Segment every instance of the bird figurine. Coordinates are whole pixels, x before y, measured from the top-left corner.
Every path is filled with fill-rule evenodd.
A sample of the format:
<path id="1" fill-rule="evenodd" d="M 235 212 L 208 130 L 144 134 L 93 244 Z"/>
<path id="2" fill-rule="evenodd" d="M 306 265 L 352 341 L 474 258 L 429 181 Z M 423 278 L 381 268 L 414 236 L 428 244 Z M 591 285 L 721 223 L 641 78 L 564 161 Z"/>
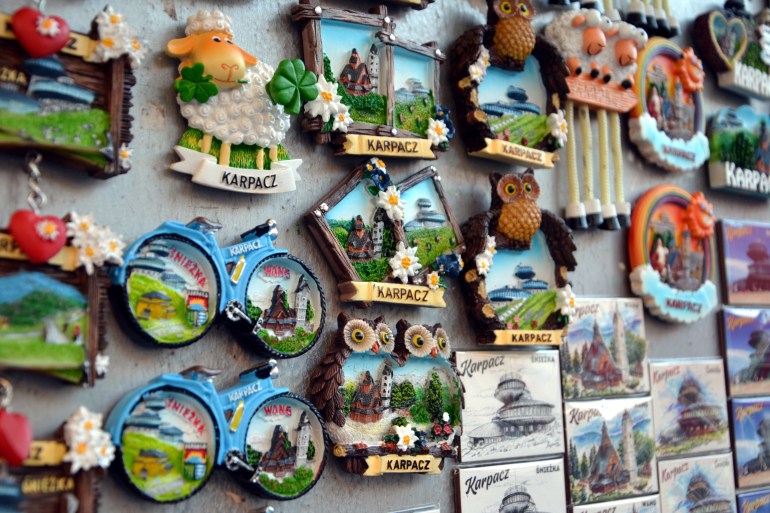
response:
<path id="1" fill-rule="evenodd" d="M 542 222 L 542 212 L 537 203 L 540 193 L 540 187 L 536 180 L 532 168 L 521 174 L 509 174 L 505 175 L 495 174 L 490 175 L 490 180 L 492 187 L 492 211 L 491 231 L 496 232 L 496 242 L 502 248 L 507 247 L 513 249 L 528 249 Z"/>
<path id="2" fill-rule="evenodd" d="M 490 50 L 490 62 L 494 65 L 515 70 L 520 70 L 524 68 L 524 62 L 534 49 L 538 38 L 531 24 L 536 12 L 531 0 L 487 0 L 488 7 L 486 40 L 485 44 Z"/>
<path id="3" fill-rule="evenodd" d="M 402 318 L 396 325 L 395 347 L 391 356 L 402 367 L 411 356 L 421 358 L 430 356 L 434 358 L 440 356 L 447 359 L 450 355 L 449 341 L 446 332 L 439 323 L 432 326 L 427 325 L 411 324 Z"/>

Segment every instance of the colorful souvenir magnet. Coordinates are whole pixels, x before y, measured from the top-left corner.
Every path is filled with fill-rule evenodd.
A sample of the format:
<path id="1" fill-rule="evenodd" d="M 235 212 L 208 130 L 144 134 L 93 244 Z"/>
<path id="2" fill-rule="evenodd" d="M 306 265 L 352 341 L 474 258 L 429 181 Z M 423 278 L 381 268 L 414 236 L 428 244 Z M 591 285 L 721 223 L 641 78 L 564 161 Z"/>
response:
<path id="1" fill-rule="evenodd" d="M 650 363 L 655 434 L 656 438 L 656 454 L 660 457 L 675 455 L 679 457 L 687 455 L 730 449 L 727 406 L 727 397 L 725 387 L 724 365 L 721 358 L 705 358 L 701 359 L 682 359 L 662 361 L 654 361 Z"/>
<path id="2" fill-rule="evenodd" d="M 108 178 L 128 172 L 131 167 L 132 150 L 128 146 L 132 139 L 130 110 L 132 99 L 131 90 L 135 82 L 133 70 L 138 67 L 148 51 L 146 45 L 127 24 L 124 17 L 109 6 L 95 17 L 92 30 L 87 34 L 71 32 L 66 21 L 30 7 L 23 7 L 11 15 L 0 13 L 0 124 L 3 134 L 0 143 L 1 149 L 22 153 L 33 149 L 55 157 L 57 161 L 85 171 L 98 178 Z"/>
<path id="3" fill-rule="evenodd" d="M 723 220 L 720 224 L 720 244 L 722 252 L 722 274 L 725 303 L 735 305 L 770 306 L 770 246 L 770 225 L 751 221 Z"/>
<path id="4" fill-rule="evenodd" d="M 736 461 L 735 466 L 737 485 L 741 488 L 770 484 L 770 397 L 737 398 L 732 400 L 732 421 Z"/>
<path id="5" fill-rule="evenodd" d="M 466 300 L 466 310 L 476 330 L 478 343 L 508 345 L 560 345 L 574 307 L 574 297 L 567 275 L 577 267 L 574 255 L 576 249 L 571 232 L 562 219 L 547 210 L 541 210 L 537 203 L 540 193 L 540 187 L 535 179 L 533 170 L 529 169 L 522 174 L 490 175 L 492 201 L 490 209 L 469 219 L 461 227 L 467 246 L 465 257 L 467 261 L 460 278 Z"/>
<path id="6" fill-rule="evenodd" d="M 660 497 L 657 495 L 606 502 L 591 505 L 575 506 L 572 509 L 573 513 L 662 513 Z"/>
<path id="7" fill-rule="evenodd" d="M 680 511 L 695 512 L 705 511 L 723 513 L 736 513 L 734 480 L 730 474 L 733 458 L 731 453 L 660 461 L 658 469 L 659 475 L 661 504 L 663 512 L 676 512 Z"/>
<path id="8" fill-rule="evenodd" d="M 447 110 L 441 103 L 440 88 L 440 66 L 447 58 L 434 42 L 419 44 L 403 39 L 394 33 L 395 25 L 384 6 L 375 7 L 368 13 L 322 6 L 318 0 L 302 0 L 292 7 L 292 20 L 301 27 L 305 66 L 318 75 L 318 97 L 305 105 L 304 130 L 313 134 L 316 144 L 332 144 L 336 155 L 365 155 L 433 159 L 436 151 L 445 151 L 455 131 Z"/>
<path id="9" fill-rule="evenodd" d="M 304 216 L 306 225 L 337 276 L 340 301 L 354 301 L 365 306 L 378 302 L 431 307 L 446 307 L 443 297 L 446 276 L 457 276 L 462 268 L 461 254 L 465 248 L 460 229 L 450 209 L 436 168 L 432 166 L 421 170 L 397 184 L 393 184 L 383 161 L 373 158 L 360 165 L 333 190 L 312 207 Z"/>
<path id="10" fill-rule="evenodd" d="M 457 115 L 460 130 L 469 155 L 538 168 L 552 168 L 558 157 L 557 150 L 565 145 L 568 130 L 560 107 L 565 102 L 568 89 L 564 64 L 553 46 L 535 33 L 531 24 L 535 14 L 535 8 L 529 0 L 519 2 L 488 0 L 487 25 L 476 27 L 464 33 L 455 43 L 451 51 L 453 58 L 451 80 L 458 110 Z"/>
<path id="11" fill-rule="evenodd" d="M 770 489 L 765 488 L 758 490 L 742 492 L 739 491 L 736 496 L 738 511 L 742 513 L 770 513 Z"/>
<path id="12" fill-rule="evenodd" d="M 601 299 L 580 298 L 575 301 L 574 313 L 571 318 L 566 338 L 560 349 L 564 399 L 582 399 L 642 393 L 649 391 L 648 360 L 649 344 L 645 334 L 643 304 L 639 298 L 611 298 Z"/>
<path id="13" fill-rule="evenodd" d="M 9 381 L 0 377 L 0 470 L 5 470 L 2 462 L 12 467 L 20 466 L 29 456 L 32 437 L 32 433 L 28 419 L 24 415 L 17 413 L 12 413 L 9 408 L 13 398 L 13 388 Z"/>
<path id="14" fill-rule="evenodd" d="M 671 38 L 680 34 L 680 28 L 678 19 L 671 14 L 669 0 L 630 0 L 626 6 L 626 10 L 623 17 L 630 23 L 646 31 L 651 35 L 666 38 Z M 621 5 L 624 3 L 617 0 L 612 0 L 609 3 Z M 605 6 L 607 6 L 608 0 L 604 0 Z"/>
<path id="15" fill-rule="evenodd" d="M 466 396 L 475 399 L 464 403 L 462 411 L 463 431 L 460 441 L 459 459 L 464 463 L 473 463 L 514 458 L 527 458 L 564 453 L 564 430 L 560 388 L 552 385 L 560 379 L 558 352 L 554 350 L 527 350 L 514 352 L 473 351 L 456 353 L 457 370 Z"/>
<path id="16" fill-rule="evenodd" d="M 728 5 L 735 2 L 728 1 L 723 9 L 713 10 L 696 18 L 694 25 L 693 37 L 705 61 L 712 70 L 717 73 L 719 86 L 737 93 L 762 100 L 770 100 L 770 54 L 767 49 L 770 44 L 770 26 L 766 25 L 767 17 L 760 15 L 753 19 L 744 12 L 734 12 Z"/>
<path id="17" fill-rule="evenodd" d="M 629 397 L 629 398 L 571 402 L 565 403 L 565 412 L 568 452 L 569 485 L 572 505 L 576 505 L 655 493 L 658 489 L 655 454 L 655 442 L 652 424 L 651 401 L 649 397 Z"/>
<path id="18" fill-rule="evenodd" d="M 315 99 L 318 94 L 316 87 L 317 76 L 305 70 L 302 60 L 283 60 L 275 70 L 235 44 L 231 18 L 220 11 L 202 11 L 188 18 L 184 38 L 170 40 L 166 46 L 166 54 L 180 59 L 179 76 L 174 83 L 181 115 L 187 120 L 188 126 L 174 150 L 181 160 L 171 165 L 171 170 L 191 175 L 194 183 L 214 188 L 251 194 L 279 193 L 295 190 L 301 160 L 291 159 L 282 144 L 290 124 L 290 114 L 299 114 L 303 102 Z"/>
<path id="19" fill-rule="evenodd" d="M 471 513 L 485 511 L 515 512 L 528 510 L 558 513 L 566 513 L 567 509 L 564 488 L 564 460 L 560 458 L 521 463 L 513 463 L 484 467 L 459 468 L 455 470 L 455 483 L 457 510 L 461 513 Z"/>
<path id="20" fill-rule="evenodd" d="M 545 36 L 566 61 L 569 74 L 567 81 L 569 89 L 566 105 L 566 122 L 570 135 L 566 140 L 569 199 L 565 214 L 568 223 L 572 229 L 586 229 L 593 226 L 608 230 L 617 230 L 630 224 L 630 204 L 626 201 L 623 184 L 623 163 L 620 132 L 620 114 L 634 109 L 639 101 L 632 90 L 639 52 L 643 50 L 647 42 L 647 33 L 618 18 L 612 20 L 594 8 L 582 8 L 558 15 L 545 29 Z M 598 126 L 599 183 L 600 197 L 596 197 L 594 190 L 595 174 L 593 158 L 593 143 L 590 115 L 595 110 Z M 583 200 L 579 189 L 577 131 L 582 140 Z M 614 172 L 614 204 L 610 185 L 610 155 Z M 576 129 L 574 113 L 577 106 L 580 128 Z"/>
<path id="21" fill-rule="evenodd" d="M 402 319 L 396 325 L 395 331 L 380 317 L 373 320 L 353 318 L 342 312 L 337 319 L 337 334 L 328 351 L 312 375 L 309 396 L 327 422 L 336 457 L 344 458 L 346 472 L 368 476 L 379 476 L 386 473 L 410 473 L 437 474 L 441 472 L 444 457 L 454 458 L 461 424 L 462 390 L 453 364 L 449 361 L 450 347 L 447 332 L 439 325 L 413 325 Z"/>
<path id="22" fill-rule="evenodd" d="M 690 323 L 704 318 L 718 303 L 716 286 L 713 282 L 716 272 L 713 260 L 717 256 L 714 232 L 715 219 L 712 207 L 701 193 L 691 194 L 674 185 L 659 185 L 646 191 L 634 206 L 633 224 L 629 234 L 629 258 L 632 271 L 630 278 L 632 291 L 644 299 L 645 304 L 652 314 L 662 319 L 673 322 Z"/>
<path id="23" fill-rule="evenodd" d="M 635 109 L 630 113 L 629 126 L 630 139 L 648 161 L 670 172 L 688 172 L 700 168 L 710 155 L 708 138 L 704 135 L 705 127 L 702 92 L 705 75 L 701 61 L 691 48 L 681 49 L 674 43 L 662 38 L 652 38 L 640 56 L 634 88 L 639 101 Z"/>
<path id="24" fill-rule="evenodd" d="M 729 396 L 770 395 L 770 310 L 766 309 L 731 308 L 726 306 L 722 313 L 721 331 L 727 371 Z"/>
<path id="25" fill-rule="evenodd" d="M 111 272 L 113 297 L 127 327 L 147 341 L 160 347 L 177 347 L 190 344 L 203 337 L 216 322 L 224 318 L 237 337 L 249 348 L 276 358 L 289 358 L 301 355 L 312 348 L 323 328 L 326 308 L 324 294 L 313 271 L 303 262 L 283 249 L 275 248 L 273 244 L 279 234 L 276 224 L 271 220 L 241 234 L 241 242 L 221 248 L 213 235 L 222 226 L 199 216 L 186 225 L 176 222 L 167 222 L 134 242 L 125 252 L 125 264 Z"/>
<path id="26" fill-rule="evenodd" d="M 324 470 L 328 445 L 324 423 L 313 406 L 305 399 L 273 384 L 272 378 L 279 375 L 275 360 L 242 373 L 237 386 L 218 392 L 210 379 L 220 372 L 195 366 L 178 374 L 164 374 L 123 397 L 110 414 L 106 426 L 118 451 L 118 464 L 129 485 L 143 497 L 154 502 L 166 503 L 184 500 L 198 492 L 207 482 L 215 466 L 225 466 L 249 491 L 269 499 L 288 500 L 302 496 L 314 486 Z"/>

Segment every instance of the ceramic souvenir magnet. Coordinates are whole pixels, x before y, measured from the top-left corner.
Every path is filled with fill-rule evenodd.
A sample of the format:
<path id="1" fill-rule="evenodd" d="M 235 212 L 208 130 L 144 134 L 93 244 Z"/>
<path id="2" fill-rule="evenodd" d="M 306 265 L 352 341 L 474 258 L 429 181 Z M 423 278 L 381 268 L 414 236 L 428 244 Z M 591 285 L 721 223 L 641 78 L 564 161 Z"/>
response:
<path id="1" fill-rule="evenodd" d="M 687 455 L 730 449 L 728 425 L 727 400 L 724 377 L 724 366 L 721 358 L 704 358 L 702 359 L 684 359 L 657 361 L 650 362 L 651 393 L 653 400 L 653 408 L 656 443 L 656 452 L 659 457 L 675 455 L 679 457 Z"/>
<path id="2" fill-rule="evenodd" d="M 639 101 L 635 109 L 631 111 L 629 121 L 629 137 L 646 160 L 669 172 L 689 172 L 700 168 L 710 155 L 709 142 L 705 134 L 705 118 L 703 106 L 702 92 L 705 75 L 702 64 L 692 48 L 681 49 L 674 43 L 662 38 L 652 38 L 639 58 L 634 89 Z"/>
<path id="3" fill-rule="evenodd" d="M 643 305 L 640 298 L 580 298 L 575 301 L 574 314 L 571 318 L 566 337 L 560 350 L 564 400 L 583 399 L 644 393 L 649 391 L 648 362 L 649 343 L 645 335 Z"/>
<path id="4" fill-rule="evenodd" d="M 575 513 L 662 513 L 660 495 L 648 496 L 600 503 L 590 505 L 574 506 L 571 511 Z"/>
<path id="5" fill-rule="evenodd" d="M 754 19 L 744 11 L 735 11 L 730 6 L 736 2 L 728 0 L 725 5 L 725 9 L 716 9 L 699 16 L 694 23 L 693 37 L 705 62 L 718 76 L 719 86 L 743 95 L 766 101 L 770 98 L 770 72 L 767 67 L 770 63 L 770 25 L 765 11 Z"/>
<path id="6" fill-rule="evenodd" d="M 734 480 L 730 474 L 733 460 L 732 453 L 667 460 L 661 460 L 658 465 L 661 504 L 663 512 L 676 512 L 683 511 L 692 512 L 705 511 L 723 513 L 736 513 Z"/>
<path id="7" fill-rule="evenodd" d="M 770 355 L 768 351 L 770 347 L 770 309 L 756 309 L 724 307 L 721 318 L 721 332 L 724 352 L 727 369 L 727 379 L 729 396 L 770 395 Z"/>
<path id="8" fill-rule="evenodd" d="M 0 473 L 5 474 L 8 466 L 13 467 L 19 466 L 29 457 L 32 438 L 32 434 L 29 420 L 22 414 L 12 412 L 10 408 L 13 397 L 13 388 L 10 382 L 0 377 Z"/>
<path id="9" fill-rule="evenodd" d="M 649 397 L 628 397 L 630 398 L 565 402 L 565 418 L 568 450 L 567 456 L 571 502 L 576 505 L 655 493 L 658 489 L 655 456 L 655 442 L 652 423 L 651 401 Z"/>
<path id="10" fill-rule="evenodd" d="M 560 108 L 565 102 L 568 89 L 564 64 L 554 47 L 543 38 L 536 35 L 531 24 L 535 14 L 535 8 L 532 1 L 488 0 L 487 24 L 467 31 L 455 42 L 451 52 L 452 57 L 451 82 L 456 101 L 459 129 L 469 154 L 498 161 L 540 168 L 552 168 L 558 157 L 558 149 L 564 146 L 568 136 L 563 113 Z"/>
<path id="11" fill-rule="evenodd" d="M 462 235 L 445 196 L 440 177 L 435 167 L 424 168 L 396 184 L 391 181 L 384 162 L 376 158 L 371 158 L 354 169 L 352 173 L 304 215 L 305 222 L 319 248 L 326 258 L 339 282 L 340 301 L 353 301 L 364 307 L 377 302 L 430 307 L 446 307 L 443 297 L 447 276 L 457 276 L 463 264 L 460 256 L 465 248 Z"/>
<path id="12" fill-rule="evenodd" d="M 513 463 L 484 467 L 459 468 L 455 470 L 455 491 L 457 510 L 462 513 L 470 513 L 482 511 L 540 511 L 552 513 L 567 513 L 567 504 L 564 489 L 564 461 L 560 458 L 521 463 Z"/>
<path id="13" fill-rule="evenodd" d="M 306 70 L 300 59 L 282 61 L 276 69 L 248 53 L 235 44 L 232 20 L 220 11 L 202 11 L 188 18 L 184 37 L 169 41 L 166 46 L 167 54 L 180 60 L 178 77 L 174 83 L 181 115 L 187 120 L 188 127 L 174 149 L 181 160 L 171 165 L 171 170 L 191 175 L 193 183 L 224 190 L 252 194 L 280 193 L 295 190 L 301 160 L 291 159 L 282 144 L 290 124 L 290 114 L 299 115 L 303 102 L 313 100 L 318 96 L 316 75 Z"/>
<path id="14" fill-rule="evenodd" d="M 312 374 L 308 395 L 326 421 L 336 457 L 343 458 L 346 472 L 367 476 L 379 476 L 386 473 L 406 473 L 439 474 L 443 467 L 443 458 L 455 458 L 461 420 L 462 390 L 454 365 L 450 360 L 450 342 L 446 332 L 439 323 L 432 326 L 412 324 L 402 318 L 393 329 L 381 316 L 373 320 L 351 317 L 342 311 L 337 320 L 337 333 L 326 355 Z"/>
<path id="15" fill-rule="evenodd" d="M 623 182 L 623 163 L 620 132 L 620 116 L 636 107 L 639 101 L 632 89 L 639 54 L 646 46 L 648 37 L 645 31 L 617 18 L 611 19 L 595 8 L 582 8 L 558 15 L 545 29 L 545 36 L 555 47 L 566 62 L 569 73 L 567 80 L 569 92 L 566 104 L 566 122 L 570 135 L 567 139 L 567 171 L 569 199 L 565 214 L 568 223 L 572 229 L 586 229 L 593 226 L 608 230 L 617 230 L 630 224 L 630 204 L 626 201 Z M 593 141 L 590 115 L 595 111 L 598 127 L 599 197 L 594 193 L 595 173 L 593 155 Z M 581 195 L 578 172 L 578 153 L 576 136 L 579 131 L 582 143 L 583 199 Z M 614 189 L 610 186 L 610 157 L 612 161 Z M 579 130 L 575 126 L 575 109 L 578 108 Z"/>
<path id="16" fill-rule="evenodd" d="M 567 274 L 576 268 L 574 253 L 576 249 L 570 230 L 561 218 L 537 205 L 540 189 L 533 172 L 530 168 L 522 174 L 490 175 L 492 201 L 490 209 L 469 219 L 461 227 L 467 246 L 465 257 L 466 263 L 460 279 L 466 301 L 467 312 L 476 330 L 478 343 L 509 345 L 560 345 L 574 306 L 574 298 Z"/>
<path id="17" fill-rule="evenodd" d="M 625 12 L 621 14 L 626 21 L 646 31 L 651 35 L 666 38 L 671 38 L 680 34 L 680 26 L 677 18 L 671 14 L 670 4 L 669 0 L 631 0 L 626 3 L 619 0 L 604 0 L 605 8 L 609 5 L 615 4 L 619 7 L 625 7 Z"/>
<path id="18" fill-rule="evenodd" d="M 455 133 L 448 109 L 441 104 L 440 83 L 440 66 L 447 58 L 434 42 L 422 44 L 414 43 L 395 34 L 395 24 L 384 6 L 373 7 L 368 13 L 322 6 L 320 0 L 301 0 L 291 11 L 292 19 L 301 29 L 305 63 L 308 69 L 318 75 L 318 97 L 305 105 L 303 130 L 312 133 L 316 144 L 331 144 L 336 154 L 435 159 L 437 151 L 445 151 Z"/>
<path id="19" fill-rule="evenodd" d="M 233 332 L 248 348 L 275 358 L 289 358 L 299 356 L 312 348 L 323 328 L 326 308 L 324 294 L 313 271 L 303 262 L 283 249 L 273 246 L 279 232 L 274 220 L 270 220 L 242 234 L 240 242 L 221 248 L 213 235 L 222 226 L 199 216 L 186 225 L 176 222 L 167 222 L 137 240 L 126 249 L 124 264 L 111 273 L 113 298 L 126 328 L 154 345 L 167 348 L 188 345 L 203 337 L 216 322 L 224 319 Z"/>
<path id="20" fill-rule="evenodd" d="M 751 221 L 723 220 L 720 224 L 720 243 L 722 251 L 722 273 L 725 304 L 736 305 L 770 306 L 770 254 L 768 250 L 770 246 L 770 225 Z"/>
<path id="21" fill-rule="evenodd" d="M 31 7 L 22 7 L 10 15 L 0 13 L 0 124 L 3 134 L 0 145 L 3 150 L 23 153 L 30 150 L 43 152 L 68 166 L 80 169 L 98 178 L 108 178 L 125 173 L 131 169 L 131 122 L 132 88 L 135 83 L 133 71 L 142 61 L 148 50 L 146 45 L 128 24 L 125 17 L 108 6 L 96 16 L 88 35 L 71 31 L 66 20 Z"/>
<path id="22" fill-rule="evenodd" d="M 770 121 L 770 116 L 756 112 L 747 104 L 734 109 L 722 108 L 711 120 L 708 133 L 711 150 L 708 166 L 710 188 L 717 189 L 767 200 L 770 196 Z"/>
<path id="23" fill-rule="evenodd" d="M 471 463 L 516 458 L 527 458 L 564 453 L 564 431 L 560 388 L 554 385 L 559 380 L 559 363 L 557 350 L 527 350 L 514 352 L 469 351 L 456 353 L 457 370 L 466 395 L 475 399 L 465 402 L 462 410 L 463 430 L 460 441 L 459 459 L 464 463 Z"/>
<path id="24" fill-rule="evenodd" d="M 751 487 L 770 484 L 770 397 L 738 398 L 733 399 L 731 405 L 732 422 L 735 451 L 735 471 L 737 484 L 739 488 Z"/>
<path id="25" fill-rule="evenodd" d="M 629 258 L 632 271 L 630 277 L 632 291 L 644 299 L 645 304 L 653 315 L 671 322 L 691 323 L 704 318 L 718 303 L 715 279 L 715 265 L 712 260 L 717 257 L 714 233 L 715 218 L 712 207 L 701 192 L 691 194 L 674 185 L 660 185 L 650 189 L 642 195 L 634 206 L 633 224 L 629 234 Z"/>
<path id="26" fill-rule="evenodd" d="M 236 386 L 222 391 L 216 391 L 211 379 L 220 372 L 197 366 L 176 374 L 164 374 L 124 396 L 110 414 L 105 426 L 118 450 L 118 465 L 129 486 L 144 498 L 154 502 L 166 503 L 184 500 L 198 492 L 207 482 L 215 466 L 224 466 L 251 492 L 269 499 L 286 500 L 302 496 L 312 488 L 323 473 L 327 455 L 328 443 L 324 423 L 315 409 L 306 399 L 274 385 L 273 380 L 279 373 L 274 359 L 242 373 Z"/>
<path id="27" fill-rule="evenodd" d="M 736 496 L 737 506 L 739 513 L 766 513 L 770 512 L 770 489 L 764 488 L 765 489 L 741 492 L 739 491 Z"/>

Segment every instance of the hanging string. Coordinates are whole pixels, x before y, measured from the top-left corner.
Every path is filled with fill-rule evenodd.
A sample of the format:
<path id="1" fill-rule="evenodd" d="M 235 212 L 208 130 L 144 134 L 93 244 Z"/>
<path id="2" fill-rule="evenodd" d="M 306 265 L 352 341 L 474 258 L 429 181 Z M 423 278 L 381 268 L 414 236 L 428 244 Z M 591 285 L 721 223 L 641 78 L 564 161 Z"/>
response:
<path id="1" fill-rule="evenodd" d="M 27 202 L 31 209 L 39 215 L 41 207 L 47 203 L 47 197 L 40 187 L 40 182 L 41 174 L 38 165 L 42 160 L 42 155 L 37 152 L 29 152 L 25 158 L 24 169 L 28 176 L 28 186 L 30 190 L 27 196 Z"/>
<path id="2" fill-rule="evenodd" d="M 598 109 L 597 113 L 599 144 L 599 176 L 600 198 L 602 206 L 607 205 L 611 203 L 610 188 L 609 165 L 609 158 L 607 116 L 607 111 L 603 109 Z"/>
<path id="3" fill-rule="evenodd" d="M 580 202 L 577 165 L 576 147 L 576 143 L 575 139 L 576 135 L 574 119 L 574 104 L 570 99 L 566 103 L 566 119 L 568 127 L 568 134 L 566 146 L 567 152 L 567 173 L 569 197 L 570 204 L 576 204 Z"/>
<path id="4" fill-rule="evenodd" d="M 581 130 L 583 157 L 584 198 L 585 201 L 589 201 L 594 200 L 594 172 L 592 146 L 593 146 L 590 119 L 590 112 L 588 106 L 582 104 L 579 108 L 579 113 Z"/>
<path id="5" fill-rule="evenodd" d="M 619 204 L 625 203 L 624 182 L 624 176 L 623 161 L 621 149 L 620 115 L 616 112 L 609 113 L 610 133 L 610 144 L 612 153 L 614 170 L 615 202 Z"/>

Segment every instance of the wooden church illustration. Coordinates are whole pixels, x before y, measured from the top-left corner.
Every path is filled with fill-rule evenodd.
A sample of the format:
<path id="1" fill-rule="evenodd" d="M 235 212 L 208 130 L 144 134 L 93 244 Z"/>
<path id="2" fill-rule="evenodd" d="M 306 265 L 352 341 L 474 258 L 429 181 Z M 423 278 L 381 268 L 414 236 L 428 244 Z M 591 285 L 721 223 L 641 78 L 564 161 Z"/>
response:
<path id="1" fill-rule="evenodd" d="M 636 462 L 636 451 L 633 430 L 633 421 L 630 413 L 627 409 L 623 414 L 621 421 L 622 434 L 621 441 L 623 445 L 623 458 L 621 459 L 609 436 L 606 421 L 602 425 L 601 441 L 595 456 L 591 462 L 589 474 L 589 485 L 591 492 L 599 494 L 606 494 L 625 489 L 629 485 L 638 482 L 638 474 Z"/>
<path id="2" fill-rule="evenodd" d="M 613 315 L 612 321 L 614 346 L 614 355 L 610 352 L 600 330 L 598 322 L 594 321 L 592 342 L 585 347 L 582 357 L 582 366 L 580 375 L 582 384 L 585 389 L 596 390 L 603 390 L 630 382 L 632 375 L 640 376 L 644 373 L 640 363 L 632 369 L 629 363 L 625 322 L 620 312 L 616 310 Z"/>
<path id="3" fill-rule="evenodd" d="M 702 473 L 698 472 L 689 481 L 686 494 L 687 499 L 689 502 L 688 508 L 688 513 L 729 513 L 733 510 L 731 499 L 716 496 L 712 486 L 708 480 Z"/>
<path id="4" fill-rule="evenodd" d="M 379 381 L 375 381 L 369 370 L 365 371 L 358 384 L 352 400 L 348 417 L 354 421 L 367 424 L 381 421 L 384 412 L 390 408 L 393 379 L 393 370 L 391 361 L 386 359 L 379 370 L 380 377 Z"/>
<path id="5" fill-rule="evenodd" d="M 304 276 L 300 274 L 298 282 L 294 292 L 294 308 L 289 308 L 284 300 L 286 292 L 280 284 L 276 285 L 272 293 L 270 307 L 262 312 L 260 319 L 262 328 L 273 331 L 275 335 L 279 337 L 294 333 L 295 329 L 300 328 L 312 332 L 313 326 L 307 323 L 307 308 L 310 295 L 310 287 Z"/>
<path id="6" fill-rule="evenodd" d="M 296 431 L 295 443 L 293 446 L 289 439 L 289 434 L 284 426 L 279 424 L 274 426 L 273 433 L 271 439 L 270 449 L 264 454 L 259 463 L 260 469 L 277 477 L 283 477 L 306 465 L 309 460 L 308 455 L 309 446 L 311 441 L 311 426 L 306 412 L 302 412 Z"/>

